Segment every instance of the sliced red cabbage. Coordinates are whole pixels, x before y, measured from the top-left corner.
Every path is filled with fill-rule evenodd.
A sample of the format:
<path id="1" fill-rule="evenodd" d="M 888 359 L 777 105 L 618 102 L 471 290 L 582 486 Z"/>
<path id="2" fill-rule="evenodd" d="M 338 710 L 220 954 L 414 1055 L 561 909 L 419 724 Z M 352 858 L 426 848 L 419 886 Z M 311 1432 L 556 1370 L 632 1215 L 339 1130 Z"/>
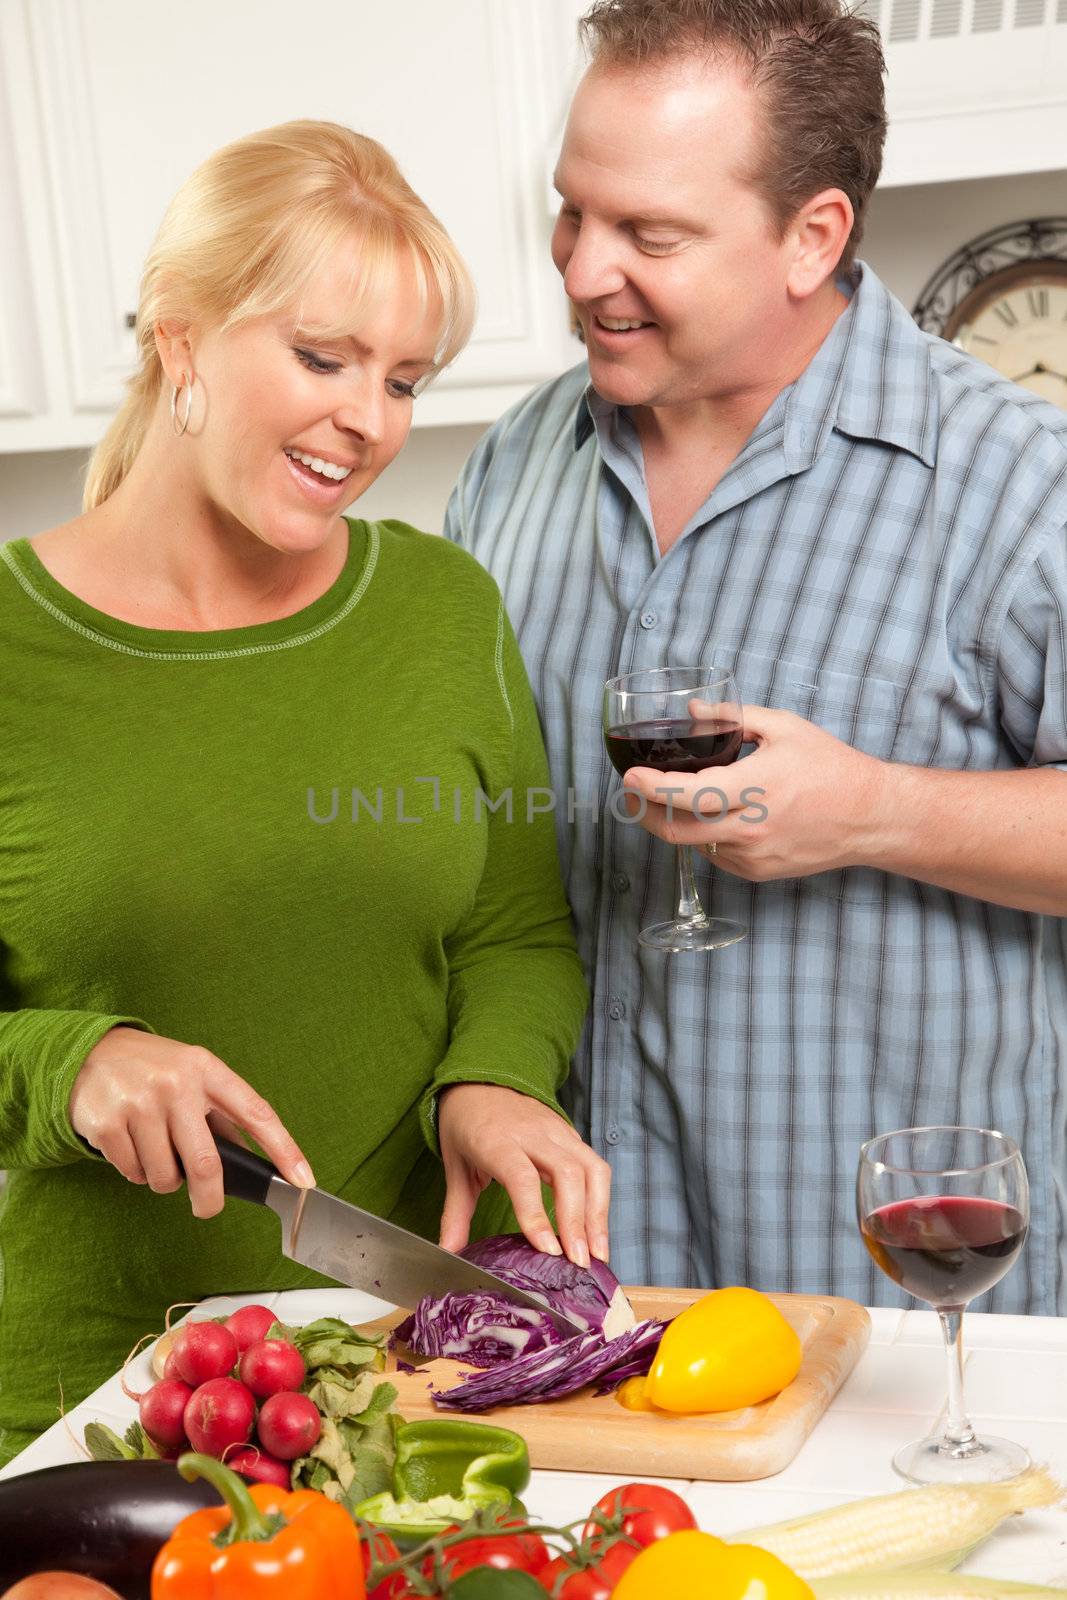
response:
<path id="1" fill-rule="evenodd" d="M 444 1409 L 482 1411 L 499 1406 L 540 1402 L 563 1397 L 595 1382 L 598 1393 L 607 1393 L 626 1377 L 647 1373 L 666 1324 L 656 1319 L 640 1323 L 615 1338 L 606 1340 L 599 1331 L 577 1336 L 544 1350 L 532 1352 L 471 1376 L 449 1390 L 431 1392 L 435 1404 Z"/>
<path id="2" fill-rule="evenodd" d="M 549 1318 L 535 1309 L 517 1305 L 493 1293 L 451 1294 L 438 1298 L 424 1297 L 412 1315 L 396 1329 L 395 1337 L 424 1358 L 446 1357 L 483 1368 L 514 1359 L 517 1355 L 543 1349 L 563 1339 Z"/>
<path id="3" fill-rule="evenodd" d="M 555 1256 L 537 1250 L 520 1234 L 495 1236 L 477 1241 L 460 1252 L 464 1257 L 527 1292 L 543 1295 L 551 1304 L 590 1331 L 603 1330 L 605 1337 L 611 1338 L 636 1324 L 636 1317 L 613 1272 L 604 1262 L 594 1259 L 588 1268 L 579 1267 L 565 1255 Z"/>
<path id="4" fill-rule="evenodd" d="M 403 1343 L 422 1358 L 448 1357 L 486 1368 L 560 1345 L 565 1338 L 548 1317 L 489 1292 L 423 1298 L 412 1315 L 396 1328 L 393 1343 Z M 598 1261 L 583 1269 L 564 1257 L 539 1252 L 520 1235 L 511 1234 L 479 1240 L 461 1252 L 462 1256 L 567 1314 L 584 1329 L 607 1340 L 635 1326 L 635 1314 L 610 1268 Z"/>

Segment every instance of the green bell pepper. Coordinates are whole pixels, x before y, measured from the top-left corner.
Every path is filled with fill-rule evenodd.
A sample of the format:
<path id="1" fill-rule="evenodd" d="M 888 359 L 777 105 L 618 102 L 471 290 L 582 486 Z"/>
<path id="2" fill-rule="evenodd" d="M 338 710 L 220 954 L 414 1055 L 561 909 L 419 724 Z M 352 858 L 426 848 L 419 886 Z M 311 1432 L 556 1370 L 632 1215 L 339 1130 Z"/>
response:
<path id="1" fill-rule="evenodd" d="M 467 1521 L 477 1509 L 497 1503 L 505 1510 L 530 1481 L 530 1465 L 526 1443 L 515 1431 L 454 1418 L 403 1424 L 396 1429 L 392 1492 L 369 1497 L 354 1508 L 355 1514 L 406 1540 L 429 1538 L 455 1524 Z"/>

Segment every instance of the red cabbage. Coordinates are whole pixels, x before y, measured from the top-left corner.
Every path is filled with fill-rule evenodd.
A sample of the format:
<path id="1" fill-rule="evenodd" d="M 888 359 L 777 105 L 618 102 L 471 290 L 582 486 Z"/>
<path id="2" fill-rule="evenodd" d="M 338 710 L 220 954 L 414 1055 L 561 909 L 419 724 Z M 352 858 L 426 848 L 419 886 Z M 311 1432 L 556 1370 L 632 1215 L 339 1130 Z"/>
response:
<path id="1" fill-rule="evenodd" d="M 446 1357 L 486 1369 L 569 1342 L 548 1317 L 489 1292 L 469 1294 L 456 1293 L 421 1299 L 413 1314 L 395 1329 L 394 1343 L 403 1343 L 423 1359 Z M 635 1326 L 635 1315 L 614 1274 L 605 1264 L 595 1260 L 588 1269 L 579 1267 L 567 1258 L 538 1251 L 521 1235 L 511 1234 L 479 1240 L 460 1252 L 465 1258 L 566 1313 L 587 1332 L 597 1334 L 600 1343 Z"/>
<path id="2" fill-rule="evenodd" d="M 535 1351 L 467 1378 L 447 1391 L 431 1391 L 435 1404 L 444 1409 L 482 1411 L 499 1406 L 533 1403 L 561 1398 L 595 1382 L 597 1394 L 609 1392 L 626 1377 L 647 1373 L 666 1324 L 652 1320 L 641 1323 L 613 1339 L 605 1339 L 599 1331 L 577 1336 L 544 1350 Z"/>
<path id="3" fill-rule="evenodd" d="M 446 1357 L 484 1368 L 512 1360 L 516 1355 L 541 1350 L 564 1339 L 547 1316 L 532 1308 L 517 1305 L 494 1293 L 449 1294 L 436 1298 L 428 1296 L 421 1300 L 410 1318 L 396 1328 L 395 1338 L 424 1358 Z"/>
<path id="4" fill-rule="evenodd" d="M 547 1301 L 589 1331 L 604 1329 L 608 1338 L 635 1325 L 634 1314 L 613 1272 L 604 1262 L 594 1259 L 588 1268 L 579 1267 L 564 1255 L 555 1256 L 536 1250 L 521 1234 L 495 1236 L 477 1241 L 460 1252 L 465 1258 L 529 1293 L 543 1295 Z"/>

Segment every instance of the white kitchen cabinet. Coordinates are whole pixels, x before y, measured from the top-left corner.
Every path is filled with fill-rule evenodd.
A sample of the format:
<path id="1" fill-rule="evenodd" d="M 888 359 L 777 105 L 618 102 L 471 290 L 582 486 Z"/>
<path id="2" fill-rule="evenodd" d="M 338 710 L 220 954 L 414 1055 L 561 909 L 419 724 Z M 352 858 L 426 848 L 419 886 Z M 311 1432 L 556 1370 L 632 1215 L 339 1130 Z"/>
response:
<path id="1" fill-rule="evenodd" d="M 1067 0 L 865 0 L 865 9 L 879 21 L 886 50 L 890 128 L 881 183 L 885 187 L 1055 170 L 1067 166 Z"/>
<path id="2" fill-rule="evenodd" d="M 338 120 L 380 139 L 459 243 L 479 286 L 480 316 L 471 346 L 416 406 L 417 424 L 488 421 L 529 387 L 573 360 L 565 299 L 549 259 L 546 175 L 566 99 L 569 16 L 554 0 L 402 0 L 388 7 L 366 0 L 316 0 L 297 8 L 287 0 L 185 0 L 178 10 L 157 0 L 0 0 L 0 229 L 5 241 L 0 272 L 0 450 L 58 449 L 92 444 L 104 429 L 136 353 L 128 318 L 136 307 L 138 272 L 166 204 L 187 173 L 215 148 L 250 130 L 301 116 Z"/>
<path id="3" fill-rule="evenodd" d="M 127 319 L 135 307 L 139 268 L 168 199 L 194 166 L 217 146 L 249 130 L 300 115 L 337 119 L 381 139 L 457 240 L 479 284 L 480 314 L 473 341 L 454 366 L 417 404 L 415 425 L 489 422 L 527 389 L 577 359 L 562 290 L 547 253 L 553 205 L 550 174 L 571 89 L 581 67 L 574 26 L 587 0 L 310 0 L 300 8 L 279 0 L 185 0 L 178 10 L 160 0 L 0 0 L 0 452 L 79 449 L 96 442 L 115 407 L 135 352 Z M 890 128 L 881 188 L 1062 169 L 1067 163 L 1067 0 L 863 0 L 883 32 L 889 69 Z"/>

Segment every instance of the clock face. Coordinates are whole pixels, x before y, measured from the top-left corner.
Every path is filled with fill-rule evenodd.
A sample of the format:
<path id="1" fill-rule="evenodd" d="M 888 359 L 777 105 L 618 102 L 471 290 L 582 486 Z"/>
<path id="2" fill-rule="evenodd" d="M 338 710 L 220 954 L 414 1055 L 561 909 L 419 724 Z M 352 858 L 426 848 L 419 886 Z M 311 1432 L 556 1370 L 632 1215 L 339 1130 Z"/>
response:
<path id="1" fill-rule="evenodd" d="M 961 303 L 945 328 L 945 338 L 996 369 L 999 373 L 1053 403 L 1067 409 L 1067 261 L 1037 261 L 1010 267 L 982 281 Z"/>

